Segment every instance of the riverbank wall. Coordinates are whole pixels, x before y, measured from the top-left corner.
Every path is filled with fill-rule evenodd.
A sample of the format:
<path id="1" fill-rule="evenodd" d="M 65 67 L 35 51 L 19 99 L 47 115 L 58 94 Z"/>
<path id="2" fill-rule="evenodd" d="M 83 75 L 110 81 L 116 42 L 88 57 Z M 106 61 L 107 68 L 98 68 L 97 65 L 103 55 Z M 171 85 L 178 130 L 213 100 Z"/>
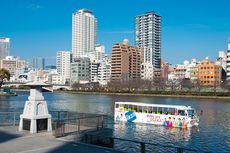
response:
<path id="1" fill-rule="evenodd" d="M 82 91 L 53 91 L 59 93 L 63 93 L 80 94 L 87 94 L 104 95 L 110 95 L 127 96 L 144 96 L 157 97 L 161 97 L 178 98 L 197 98 L 201 99 L 199 98 L 206 99 L 230 99 L 230 96 L 211 96 L 205 95 L 207 96 L 195 95 L 187 95 L 173 94 L 175 95 L 169 94 L 159 94 L 143 93 L 126 93 L 116 92 L 118 93 L 112 92 L 96 92 L 86 91 L 88 92 Z"/>

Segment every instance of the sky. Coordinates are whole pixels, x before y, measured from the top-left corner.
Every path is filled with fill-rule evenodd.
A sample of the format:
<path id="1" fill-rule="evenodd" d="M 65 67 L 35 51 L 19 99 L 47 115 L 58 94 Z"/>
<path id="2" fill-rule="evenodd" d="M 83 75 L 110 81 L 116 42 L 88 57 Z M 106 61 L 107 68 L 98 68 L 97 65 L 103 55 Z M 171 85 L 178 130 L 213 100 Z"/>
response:
<path id="1" fill-rule="evenodd" d="M 11 40 L 11 50 L 10 54 L 13 56 L 19 56 L 23 59 L 27 59 L 37 57 L 45 57 L 47 65 L 51 64 L 55 64 L 56 52 L 62 50 L 66 50 L 71 51 L 72 29 L 72 14 L 78 10 L 84 8 L 92 10 L 94 15 L 98 21 L 97 43 L 106 46 L 106 53 L 111 54 L 111 50 L 113 43 L 122 42 L 125 38 L 129 39 L 131 45 L 134 45 L 134 28 L 135 16 L 142 14 L 146 12 L 153 11 L 160 15 L 162 20 L 161 46 L 161 53 L 162 59 L 172 64 L 183 63 L 184 60 L 190 60 L 194 58 L 201 60 L 207 57 L 213 60 L 217 58 L 219 50 L 226 51 L 228 40 L 230 37 L 230 13 L 229 9 L 230 5 L 230 0 L 96 0 L 8 0 L 0 0 L 0 37 L 9 37 Z"/>

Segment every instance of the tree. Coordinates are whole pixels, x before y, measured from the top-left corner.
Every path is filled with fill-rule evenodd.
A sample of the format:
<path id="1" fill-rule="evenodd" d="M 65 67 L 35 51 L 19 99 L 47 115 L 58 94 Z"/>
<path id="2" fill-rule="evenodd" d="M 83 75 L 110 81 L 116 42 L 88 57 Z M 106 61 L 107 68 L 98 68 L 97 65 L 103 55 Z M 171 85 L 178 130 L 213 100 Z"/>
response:
<path id="1" fill-rule="evenodd" d="M 230 80 L 226 80 L 221 83 L 221 88 L 225 89 L 226 90 L 230 91 Z"/>
<path id="2" fill-rule="evenodd" d="M 0 70 L 0 88 L 1 88 L 5 80 L 9 80 L 10 78 L 10 72 L 7 70 L 3 68 L 1 69 Z"/>
<path id="3" fill-rule="evenodd" d="M 193 87 L 193 85 L 190 79 L 186 78 L 184 78 L 183 80 L 182 78 L 181 85 L 182 88 L 191 90 Z"/>

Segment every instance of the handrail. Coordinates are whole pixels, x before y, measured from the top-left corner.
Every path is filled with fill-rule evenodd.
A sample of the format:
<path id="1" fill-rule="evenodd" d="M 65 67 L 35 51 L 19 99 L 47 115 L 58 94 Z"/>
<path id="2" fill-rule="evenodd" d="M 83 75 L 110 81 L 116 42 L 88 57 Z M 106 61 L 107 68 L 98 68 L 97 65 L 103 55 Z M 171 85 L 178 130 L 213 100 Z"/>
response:
<path id="1" fill-rule="evenodd" d="M 118 140 L 123 141 L 130 142 L 138 144 L 140 144 L 140 152 L 142 153 L 146 153 L 146 145 L 158 146 L 160 147 L 172 149 L 176 149 L 177 151 L 177 153 L 183 153 L 183 151 L 200 152 L 204 153 L 208 153 L 208 151 L 203 151 L 196 149 L 192 149 L 185 147 L 178 146 L 166 145 L 157 143 L 147 142 L 140 141 L 127 139 L 114 137 L 112 135 L 111 137 L 102 135 L 94 134 L 90 133 L 92 134 L 86 134 L 86 138 L 88 138 L 90 139 L 88 140 L 91 140 L 90 137 L 94 136 L 100 139 L 100 140 L 104 138 L 107 139 L 111 140 L 112 143 L 114 143 L 114 140 Z M 89 141 L 86 139 L 86 142 Z"/>

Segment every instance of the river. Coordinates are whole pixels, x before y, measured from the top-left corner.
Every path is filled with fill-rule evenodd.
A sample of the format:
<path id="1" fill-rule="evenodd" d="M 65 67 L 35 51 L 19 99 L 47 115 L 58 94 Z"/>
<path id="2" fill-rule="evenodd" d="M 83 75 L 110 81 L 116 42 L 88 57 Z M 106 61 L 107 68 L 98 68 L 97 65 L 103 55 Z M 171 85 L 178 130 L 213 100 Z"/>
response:
<path id="1" fill-rule="evenodd" d="M 163 104 L 187 105 L 193 107 L 199 111 L 203 109 L 203 114 L 200 118 L 199 128 L 195 127 L 187 130 L 183 130 L 178 128 L 169 128 L 161 126 L 142 124 L 133 124 L 117 123 L 112 126 L 114 130 L 114 136 L 127 139 L 143 141 L 163 144 L 180 146 L 213 152 L 230 152 L 230 100 L 226 99 L 213 99 L 183 98 L 156 97 L 142 96 L 131 96 L 123 95 L 125 96 L 110 95 L 82 94 L 60 93 L 43 93 L 48 105 L 49 110 L 64 110 L 91 113 L 106 114 L 112 117 L 113 115 L 114 102 L 117 101 L 142 102 L 146 103 Z M 0 111 L 23 111 L 24 104 L 28 97 L 30 92 L 18 92 L 18 96 L 14 97 L 0 97 Z M 133 151 L 127 150 L 125 151 L 135 152 Z"/>

